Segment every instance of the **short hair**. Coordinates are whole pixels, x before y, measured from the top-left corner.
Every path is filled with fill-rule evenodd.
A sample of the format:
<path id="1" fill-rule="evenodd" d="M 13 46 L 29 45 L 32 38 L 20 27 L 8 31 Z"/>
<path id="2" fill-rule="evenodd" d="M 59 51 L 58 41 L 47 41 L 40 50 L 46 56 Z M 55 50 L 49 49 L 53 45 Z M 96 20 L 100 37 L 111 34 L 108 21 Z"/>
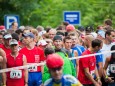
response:
<path id="1" fill-rule="evenodd" d="M 52 48 L 50 47 L 46 48 L 45 48 L 44 52 L 46 56 L 50 54 L 56 53 L 54 52 L 56 51 Z"/>
<path id="2" fill-rule="evenodd" d="M 64 36 L 66 35 L 62 32 L 57 32 L 56 35 L 60 35 Z"/>
<path id="3" fill-rule="evenodd" d="M 19 36 L 21 32 L 22 33 L 24 32 L 20 29 L 18 29 L 14 32 L 17 33 Z"/>
<path id="4" fill-rule="evenodd" d="M 69 23 L 64 21 L 63 24 L 64 25 L 66 26 L 70 24 Z"/>
<path id="5" fill-rule="evenodd" d="M 55 29 L 58 30 L 63 30 L 64 29 L 62 25 L 60 26 L 59 26 Z"/>
<path id="6" fill-rule="evenodd" d="M 12 26 L 16 23 L 18 22 L 13 21 L 15 22 L 12 22 L 11 26 L 12 24 Z"/>
<path id="7" fill-rule="evenodd" d="M 100 39 L 94 39 L 91 44 L 92 48 L 95 48 L 96 46 L 100 47 L 102 42 Z"/>
<path id="8" fill-rule="evenodd" d="M 12 33 L 11 36 L 12 34 L 12 39 L 14 39 L 18 41 L 19 41 L 19 37 L 17 33 Z"/>
<path id="9" fill-rule="evenodd" d="M 68 38 L 69 41 L 71 38 L 70 36 L 66 36 L 63 40 L 64 44 Z"/>
<path id="10" fill-rule="evenodd" d="M 111 32 L 115 32 L 114 30 L 107 30 L 105 33 L 105 39 L 107 34 L 109 37 L 111 34 Z"/>
<path id="11" fill-rule="evenodd" d="M 111 19 L 107 19 L 103 22 L 107 25 L 112 26 L 112 22 Z"/>

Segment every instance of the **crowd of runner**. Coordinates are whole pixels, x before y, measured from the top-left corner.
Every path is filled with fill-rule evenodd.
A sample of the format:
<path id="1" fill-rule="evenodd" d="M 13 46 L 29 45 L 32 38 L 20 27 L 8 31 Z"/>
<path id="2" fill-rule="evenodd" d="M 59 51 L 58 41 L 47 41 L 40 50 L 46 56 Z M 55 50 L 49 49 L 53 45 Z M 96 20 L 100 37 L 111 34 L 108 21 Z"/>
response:
<path id="1" fill-rule="evenodd" d="M 56 28 L 47 27 L 45 30 L 43 26 L 38 26 L 35 28 L 31 26 L 21 26 L 19 27 L 17 22 L 13 22 L 10 29 L 6 30 L 5 26 L 1 25 L 0 28 L 0 70 L 15 67 L 27 65 L 31 65 L 28 68 L 22 69 L 14 69 L 9 72 L 6 72 L 0 73 L 0 86 L 115 86 L 115 52 L 113 53 L 106 52 L 106 53 L 98 55 L 88 56 L 83 58 L 79 58 L 79 56 L 102 53 L 106 51 L 114 51 L 115 49 L 115 31 L 112 26 L 112 22 L 110 19 L 106 19 L 105 21 L 94 30 L 94 27 L 90 25 L 86 27 L 80 26 L 76 29 L 75 26 L 70 24 L 66 22 L 64 22 Z M 41 62 L 46 62 L 46 64 L 40 66 L 32 65 L 34 63 L 43 63 Z M 71 60 L 68 58 L 74 58 L 72 57 L 76 57 L 76 59 Z"/>

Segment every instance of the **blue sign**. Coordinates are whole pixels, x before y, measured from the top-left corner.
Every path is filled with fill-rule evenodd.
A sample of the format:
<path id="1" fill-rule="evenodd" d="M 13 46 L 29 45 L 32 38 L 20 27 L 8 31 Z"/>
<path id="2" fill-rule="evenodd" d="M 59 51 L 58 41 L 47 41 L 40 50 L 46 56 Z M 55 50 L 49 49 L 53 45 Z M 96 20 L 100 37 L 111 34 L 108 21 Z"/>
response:
<path id="1" fill-rule="evenodd" d="M 70 24 L 76 25 L 80 25 L 81 18 L 80 11 L 64 11 L 64 21 L 68 22 Z"/>
<path id="2" fill-rule="evenodd" d="M 19 26 L 20 21 L 19 18 L 19 16 L 17 15 L 5 15 L 4 18 L 4 24 L 6 28 L 6 29 L 10 29 L 11 28 L 11 24 L 14 22 L 17 22 Z"/>

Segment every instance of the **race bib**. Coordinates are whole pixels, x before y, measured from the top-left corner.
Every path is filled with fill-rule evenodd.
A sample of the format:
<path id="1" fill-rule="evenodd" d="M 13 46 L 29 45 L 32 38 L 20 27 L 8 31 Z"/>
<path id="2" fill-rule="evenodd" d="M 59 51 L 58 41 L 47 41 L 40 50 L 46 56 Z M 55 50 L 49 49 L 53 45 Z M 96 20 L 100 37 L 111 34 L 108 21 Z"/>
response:
<path id="1" fill-rule="evenodd" d="M 110 69 L 111 73 L 115 73 L 115 64 L 111 64 L 110 67 Z"/>
<path id="2" fill-rule="evenodd" d="M 95 75 L 95 71 L 93 69 L 91 72 L 91 75 L 94 79 Z"/>
<path id="3" fill-rule="evenodd" d="M 14 79 L 18 79 L 22 78 L 22 70 L 12 70 L 10 73 L 10 78 Z"/>
<path id="4" fill-rule="evenodd" d="M 32 66 L 28 68 L 28 71 L 31 72 L 36 72 L 37 70 L 37 66 Z"/>

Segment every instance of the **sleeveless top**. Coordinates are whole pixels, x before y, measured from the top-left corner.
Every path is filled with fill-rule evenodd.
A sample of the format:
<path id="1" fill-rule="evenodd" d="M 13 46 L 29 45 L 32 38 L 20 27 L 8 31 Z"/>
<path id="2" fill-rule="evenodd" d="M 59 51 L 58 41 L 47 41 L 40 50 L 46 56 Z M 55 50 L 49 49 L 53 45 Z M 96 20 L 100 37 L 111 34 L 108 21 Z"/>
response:
<path id="1" fill-rule="evenodd" d="M 109 67 L 109 71 L 110 77 L 114 77 L 114 81 L 115 79 L 115 58 L 110 58 Z"/>

